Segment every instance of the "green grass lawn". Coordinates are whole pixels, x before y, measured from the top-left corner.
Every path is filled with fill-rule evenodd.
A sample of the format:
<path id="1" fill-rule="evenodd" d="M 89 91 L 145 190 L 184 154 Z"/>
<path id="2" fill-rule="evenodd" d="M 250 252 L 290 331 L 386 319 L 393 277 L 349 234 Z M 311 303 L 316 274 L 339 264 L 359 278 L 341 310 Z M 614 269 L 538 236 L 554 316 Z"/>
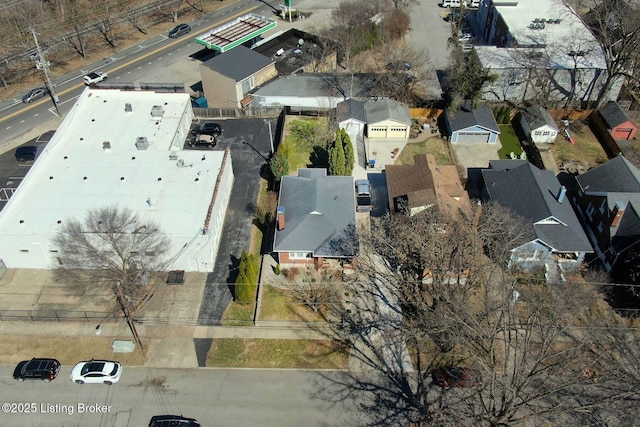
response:
<path id="1" fill-rule="evenodd" d="M 206 366 L 211 367 L 275 368 L 304 369 L 345 369 L 348 361 L 348 350 L 338 343 L 330 340 L 294 340 L 272 339 L 215 339 L 208 355 Z"/>
<path id="2" fill-rule="evenodd" d="M 321 322 L 324 320 L 319 313 L 315 313 L 310 308 L 286 293 L 284 290 L 263 284 L 261 307 L 260 308 L 260 320 L 266 321 Z"/>
<path id="3" fill-rule="evenodd" d="M 510 159 L 509 155 L 512 152 L 519 156 L 523 151 L 520 145 L 518 137 L 517 137 L 513 128 L 511 125 L 499 125 L 500 131 L 501 132 L 499 136 L 501 142 L 502 148 L 498 152 L 500 159 Z"/>
<path id="4" fill-rule="evenodd" d="M 295 172 L 299 168 L 305 168 L 312 164 L 315 167 L 327 167 L 327 165 L 322 165 L 323 161 L 327 163 L 328 159 L 325 147 L 314 146 L 312 142 L 308 139 L 302 138 L 291 132 L 291 127 L 297 124 L 307 123 L 311 123 L 318 133 L 326 132 L 327 124 L 326 118 L 320 117 L 301 117 L 287 122 L 285 129 L 284 143 L 289 146 L 289 157 L 290 171 Z"/>
<path id="5" fill-rule="evenodd" d="M 414 156 L 417 154 L 430 154 L 434 155 L 437 165 L 452 165 L 453 163 L 446 145 L 445 141 L 437 137 L 432 137 L 423 141 L 408 143 L 400 154 L 396 163 L 397 164 L 414 164 Z"/>

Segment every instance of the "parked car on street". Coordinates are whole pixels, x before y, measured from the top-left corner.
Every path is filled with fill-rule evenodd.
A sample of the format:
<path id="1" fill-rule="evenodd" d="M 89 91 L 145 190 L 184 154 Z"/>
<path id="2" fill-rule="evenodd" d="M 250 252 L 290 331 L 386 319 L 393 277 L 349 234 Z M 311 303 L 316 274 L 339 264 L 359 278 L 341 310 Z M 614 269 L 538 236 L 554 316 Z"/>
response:
<path id="1" fill-rule="evenodd" d="M 38 147 L 36 146 L 23 146 L 17 148 L 15 152 L 15 157 L 17 161 L 21 162 L 28 161 L 34 161 L 37 155 Z"/>
<path id="2" fill-rule="evenodd" d="M 200 427 L 200 423 L 196 419 L 175 415 L 158 415 L 152 417 L 148 427 Z"/>
<path id="3" fill-rule="evenodd" d="M 103 72 L 92 72 L 84 76 L 84 81 L 85 85 L 88 85 L 98 83 L 103 81 L 108 78 L 107 77 L 107 73 Z"/>
<path id="4" fill-rule="evenodd" d="M 444 367 L 432 371 L 433 382 L 437 385 L 444 388 L 453 387 L 472 387 L 481 385 L 481 377 L 479 371 L 471 368 L 455 367 Z"/>
<path id="5" fill-rule="evenodd" d="M 60 370 L 61 366 L 58 360 L 50 358 L 35 358 L 25 361 L 21 361 L 14 370 L 13 378 L 21 382 L 25 380 L 41 380 L 45 382 L 49 382 L 56 378 Z"/>
<path id="6" fill-rule="evenodd" d="M 49 93 L 48 89 L 44 87 L 39 87 L 31 90 L 25 95 L 23 96 L 22 101 L 24 103 L 30 103 L 45 96 Z"/>
<path id="7" fill-rule="evenodd" d="M 77 384 L 94 383 L 99 383 L 109 385 L 118 382 L 122 373 L 122 366 L 119 362 L 103 360 L 82 361 L 75 365 L 71 374 L 71 380 Z"/>
<path id="8" fill-rule="evenodd" d="M 191 32 L 191 27 L 187 24 L 179 24 L 169 31 L 168 36 L 171 38 L 176 38 L 188 33 Z"/>
<path id="9" fill-rule="evenodd" d="M 192 135 L 197 135 L 201 134 L 214 136 L 216 138 L 220 137 L 221 133 L 222 133 L 222 129 L 220 125 L 216 123 L 205 123 L 201 125 L 196 127 L 192 131 Z"/>

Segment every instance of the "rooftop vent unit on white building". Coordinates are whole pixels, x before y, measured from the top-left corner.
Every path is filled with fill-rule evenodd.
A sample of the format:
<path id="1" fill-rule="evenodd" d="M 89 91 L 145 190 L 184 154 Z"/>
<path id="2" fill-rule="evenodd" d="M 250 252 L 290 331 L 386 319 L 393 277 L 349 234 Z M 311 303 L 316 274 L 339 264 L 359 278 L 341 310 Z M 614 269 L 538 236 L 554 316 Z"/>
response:
<path id="1" fill-rule="evenodd" d="M 148 137 L 141 136 L 143 137 L 137 137 L 135 145 L 138 150 L 147 150 L 149 146 L 149 142 L 147 138 Z"/>
<path id="2" fill-rule="evenodd" d="M 132 107 L 131 103 L 125 103 L 125 112 L 128 113 L 132 113 Z"/>
<path id="3" fill-rule="evenodd" d="M 111 145 L 110 141 L 104 141 L 103 144 L 103 150 L 107 151 L 111 149 Z"/>
<path id="4" fill-rule="evenodd" d="M 151 110 L 151 116 L 157 118 L 162 117 L 164 113 L 164 110 L 162 106 L 160 105 L 154 105 Z"/>
<path id="5" fill-rule="evenodd" d="M 178 156 L 176 152 L 175 151 L 171 151 L 169 154 L 169 160 L 177 160 L 178 158 Z"/>

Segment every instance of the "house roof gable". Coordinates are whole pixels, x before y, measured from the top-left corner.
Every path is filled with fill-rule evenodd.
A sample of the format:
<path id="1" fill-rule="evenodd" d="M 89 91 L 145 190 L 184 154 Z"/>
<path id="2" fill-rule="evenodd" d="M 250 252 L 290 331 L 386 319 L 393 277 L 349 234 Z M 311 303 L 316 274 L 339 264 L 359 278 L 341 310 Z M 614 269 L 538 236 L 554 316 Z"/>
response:
<path id="1" fill-rule="evenodd" d="M 326 169 L 298 169 L 298 176 L 286 176 L 282 178 L 279 199 L 279 206 L 284 208 L 285 226 L 284 230 L 275 230 L 274 252 L 313 252 L 315 256 L 340 257 L 349 257 L 355 255 L 357 248 L 357 241 L 354 237 L 355 229 L 355 198 L 353 177 L 340 176 L 326 176 Z"/>
<path id="2" fill-rule="evenodd" d="M 637 168 L 623 156 L 618 156 L 576 177 L 576 179 L 584 191 L 590 193 L 596 192 L 623 193 L 640 193 L 640 170 Z"/>
<path id="3" fill-rule="evenodd" d="M 548 111 L 540 106 L 535 105 L 529 107 L 525 110 L 523 112 L 524 117 L 528 124 L 531 130 L 534 130 L 542 127 L 546 125 L 557 132 L 559 132 L 559 129 L 556 123 L 553 119 Z"/>
<path id="4" fill-rule="evenodd" d="M 336 109 L 336 117 L 338 124 L 346 120 L 353 119 L 361 122 L 366 124 L 366 119 L 365 106 L 364 102 L 353 99 L 348 99 L 337 104 Z"/>
<path id="5" fill-rule="evenodd" d="M 479 126 L 486 129 L 491 132 L 499 134 L 500 132 L 498 125 L 490 109 L 487 106 L 483 105 L 476 109 L 472 110 L 459 109 L 450 119 L 451 131 L 454 132 L 469 128 L 475 126 Z"/>
<path id="6" fill-rule="evenodd" d="M 494 161 L 490 162 L 490 169 L 483 169 L 482 173 L 486 189 L 492 201 L 508 208 L 517 214 L 530 220 L 534 225 L 534 231 L 539 239 L 559 251 L 575 251 L 590 252 L 592 248 L 566 196 L 562 203 L 558 202 L 558 196 L 561 186 L 558 180 L 552 172 L 538 169 L 527 161 L 515 161 L 504 160 L 497 162 L 499 168 L 493 169 Z M 564 225 L 549 223 L 536 224 L 536 222 L 552 217 Z M 508 168 L 508 162 L 513 162 L 513 168 Z"/>
<path id="7" fill-rule="evenodd" d="M 411 121 L 407 105 L 391 99 L 380 99 L 378 100 L 370 100 L 365 103 L 366 120 L 367 124 L 375 124 L 387 120 L 391 120 L 406 125 L 411 125 Z"/>
<path id="8" fill-rule="evenodd" d="M 598 111 L 609 128 L 612 129 L 616 128 L 618 126 L 627 122 L 631 123 L 635 127 L 637 127 L 632 121 L 628 114 L 623 110 L 620 107 L 616 102 L 610 101 L 604 106 L 598 110 Z"/>
<path id="9" fill-rule="evenodd" d="M 273 63 L 273 60 L 244 46 L 238 46 L 228 51 L 217 55 L 203 64 L 205 66 L 238 82 L 243 80 Z"/>

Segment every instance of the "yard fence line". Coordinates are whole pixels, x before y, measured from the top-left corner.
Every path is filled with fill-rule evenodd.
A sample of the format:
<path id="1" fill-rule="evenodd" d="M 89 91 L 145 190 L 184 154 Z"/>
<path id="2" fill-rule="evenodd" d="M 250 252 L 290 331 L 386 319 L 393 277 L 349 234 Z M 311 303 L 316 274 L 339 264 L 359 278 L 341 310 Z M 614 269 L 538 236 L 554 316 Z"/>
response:
<path id="1" fill-rule="evenodd" d="M 282 108 L 270 107 L 266 107 L 262 108 L 193 108 L 194 115 L 200 119 L 223 118 L 255 118 L 278 117 L 282 112 Z"/>

